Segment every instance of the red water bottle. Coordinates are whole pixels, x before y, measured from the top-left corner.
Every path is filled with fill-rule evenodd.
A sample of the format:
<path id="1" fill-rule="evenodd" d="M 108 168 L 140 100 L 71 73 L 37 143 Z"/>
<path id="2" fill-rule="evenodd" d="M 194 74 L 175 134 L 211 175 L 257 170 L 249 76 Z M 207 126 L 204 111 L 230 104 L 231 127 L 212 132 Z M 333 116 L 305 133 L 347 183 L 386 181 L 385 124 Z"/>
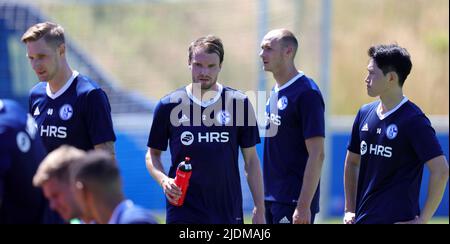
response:
<path id="1" fill-rule="evenodd" d="M 176 204 L 172 204 L 175 206 L 181 206 L 183 205 L 187 190 L 189 185 L 189 181 L 192 173 L 192 167 L 190 163 L 190 158 L 186 156 L 185 161 L 184 161 L 179 164 L 176 172 L 176 176 L 174 180 L 174 183 L 179 187 L 180 187 L 182 194 L 180 198 L 178 200 Z"/>

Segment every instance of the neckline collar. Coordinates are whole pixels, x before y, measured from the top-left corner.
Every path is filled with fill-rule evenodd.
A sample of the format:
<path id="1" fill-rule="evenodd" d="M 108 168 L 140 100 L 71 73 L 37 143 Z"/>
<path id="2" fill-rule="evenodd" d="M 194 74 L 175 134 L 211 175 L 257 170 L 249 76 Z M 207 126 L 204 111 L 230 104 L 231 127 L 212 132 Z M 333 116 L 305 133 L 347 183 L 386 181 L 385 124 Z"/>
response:
<path id="1" fill-rule="evenodd" d="M 275 84 L 274 89 L 275 92 L 278 92 L 290 86 L 291 85 L 297 80 L 305 74 L 301 71 L 299 71 L 299 73 L 288 81 L 288 82 L 284 84 L 280 87 L 278 87 L 278 84 Z"/>
<path id="2" fill-rule="evenodd" d="M 54 100 L 59 97 L 67 90 L 68 90 L 71 85 L 76 77 L 79 75 L 79 72 L 75 70 L 72 73 L 71 77 L 68 80 L 64 86 L 55 93 L 52 93 L 49 85 L 47 81 L 46 91 L 47 95 L 47 96 Z"/>
<path id="3" fill-rule="evenodd" d="M 400 103 L 395 106 L 394 108 L 387 112 L 383 114 L 382 113 L 382 103 L 381 99 L 378 105 L 376 110 L 377 116 L 378 116 L 380 120 L 382 120 L 386 118 L 393 113 L 399 109 L 402 105 L 408 101 L 408 98 L 405 96 L 403 96 L 403 98 Z"/>
<path id="4" fill-rule="evenodd" d="M 207 107 L 216 102 L 220 99 L 223 90 L 223 86 L 219 83 L 217 81 L 218 89 L 217 93 L 214 98 L 211 99 L 206 101 L 202 101 L 195 97 L 192 93 L 191 89 L 189 89 L 189 86 L 186 86 L 185 89 L 189 98 L 195 103 L 203 107 Z"/>

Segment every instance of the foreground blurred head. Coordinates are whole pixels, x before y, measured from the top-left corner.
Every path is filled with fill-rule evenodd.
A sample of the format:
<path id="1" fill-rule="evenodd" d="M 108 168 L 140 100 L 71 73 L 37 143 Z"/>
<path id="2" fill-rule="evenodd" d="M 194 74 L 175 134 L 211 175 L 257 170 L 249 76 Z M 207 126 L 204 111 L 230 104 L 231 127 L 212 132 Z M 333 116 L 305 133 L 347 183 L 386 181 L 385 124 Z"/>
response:
<path id="1" fill-rule="evenodd" d="M 70 146 L 63 145 L 49 154 L 41 163 L 33 179 L 33 184 L 38 187 L 42 187 L 45 196 L 49 201 L 51 208 L 59 213 L 61 217 L 68 221 L 71 219 L 80 217 L 81 213 L 79 208 L 75 201 L 73 193 L 70 184 L 70 180 L 69 165 L 76 163 L 85 155 L 85 152 Z"/>
<path id="2" fill-rule="evenodd" d="M 106 224 L 110 217 L 109 214 L 107 219 L 103 218 L 101 212 L 109 209 L 112 211 L 120 202 L 124 200 L 124 196 L 122 190 L 122 182 L 118 166 L 116 162 L 109 153 L 99 150 L 94 150 L 87 153 L 78 163 L 73 165 L 70 167 L 72 186 L 74 188 L 75 198 L 81 210 L 83 218 L 87 220 Z"/>

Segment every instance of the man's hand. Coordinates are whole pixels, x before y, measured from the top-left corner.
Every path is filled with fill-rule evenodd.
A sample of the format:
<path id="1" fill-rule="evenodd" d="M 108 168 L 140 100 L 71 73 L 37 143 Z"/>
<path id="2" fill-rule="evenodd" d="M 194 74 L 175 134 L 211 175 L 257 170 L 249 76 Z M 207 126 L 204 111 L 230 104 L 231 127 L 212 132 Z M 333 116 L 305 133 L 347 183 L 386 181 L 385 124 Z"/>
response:
<path id="1" fill-rule="evenodd" d="M 294 212 L 293 217 L 293 224 L 310 224 L 311 222 L 311 214 L 310 207 L 303 207 L 297 206 Z"/>
<path id="2" fill-rule="evenodd" d="M 343 219 L 343 223 L 346 224 L 354 224 L 355 220 L 355 213 L 351 212 L 345 212 L 344 218 Z"/>
<path id="3" fill-rule="evenodd" d="M 254 224 L 266 224 L 265 217 L 265 208 L 262 208 L 254 207 L 253 211 L 252 222 Z"/>
<path id="4" fill-rule="evenodd" d="M 173 204 L 176 204 L 179 198 L 181 197 L 182 193 L 180 188 L 175 184 L 174 179 L 170 178 L 166 178 L 161 181 L 161 185 L 165 195 L 169 202 Z"/>

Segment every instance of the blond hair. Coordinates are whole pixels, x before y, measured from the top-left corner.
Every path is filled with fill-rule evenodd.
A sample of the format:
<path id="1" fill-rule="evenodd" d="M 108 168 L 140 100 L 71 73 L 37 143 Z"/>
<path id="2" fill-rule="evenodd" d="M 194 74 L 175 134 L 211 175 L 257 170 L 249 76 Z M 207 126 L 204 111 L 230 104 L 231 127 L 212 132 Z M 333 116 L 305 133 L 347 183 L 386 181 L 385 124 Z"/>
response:
<path id="1" fill-rule="evenodd" d="M 23 43 L 31 42 L 33 41 L 37 41 L 42 38 L 44 38 L 45 42 L 49 45 L 55 48 L 65 43 L 64 30 L 60 25 L 50 22 L 42 22 L 44 23 L 39 23 L 32 26 L 24 33 L 21 39 Z"/>
<path id="2" fill-rule="evenodd" d="M 33 179 L 33 185 L 37 187 L 41 187 L 43 183 L 47 181 L 51 178 L 55 178 L 62 182 L 70 183 L 69 166 L 83 157 L 87 154 L 83 151 L 71 146 L 64 145 L 49 153 L 47 156 L 41 163 Z"/>

